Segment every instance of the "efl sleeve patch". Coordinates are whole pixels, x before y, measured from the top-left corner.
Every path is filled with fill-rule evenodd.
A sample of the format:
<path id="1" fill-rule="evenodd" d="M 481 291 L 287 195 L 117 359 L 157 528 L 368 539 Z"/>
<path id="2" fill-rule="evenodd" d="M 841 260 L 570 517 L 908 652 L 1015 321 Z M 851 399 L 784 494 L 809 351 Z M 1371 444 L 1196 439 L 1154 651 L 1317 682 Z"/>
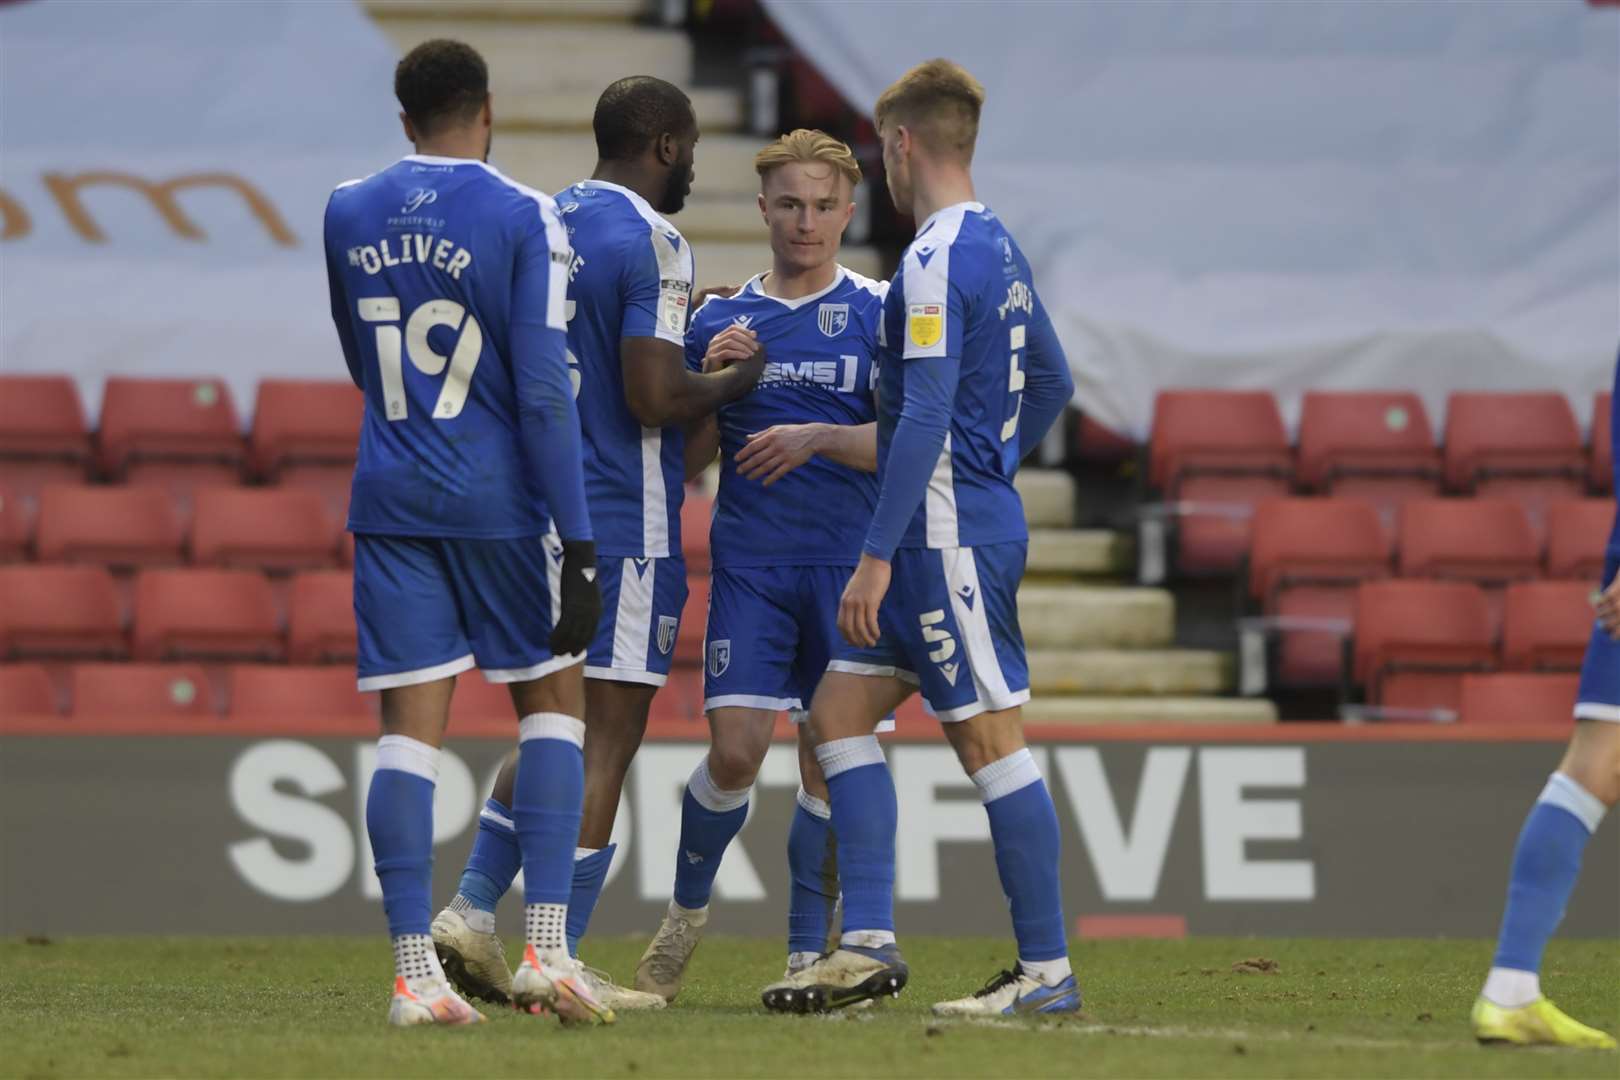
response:
<path id="1" fill-rule="evenodd" d="M 907 338 L 911 345 L 921 349 L 926 349 L 936 345 L 943 339 L 945 328 L 945 307 L 940 304 L 909 304 L 907 310 Z"/>
<path id="2" fill-rule="evenodd" d="M 690 302 L 691 282 L 674 279 L 663 279 L 660 283 L 657 317 L 658 326 L 661 331 L 681 337 L 685 333 Z"/>

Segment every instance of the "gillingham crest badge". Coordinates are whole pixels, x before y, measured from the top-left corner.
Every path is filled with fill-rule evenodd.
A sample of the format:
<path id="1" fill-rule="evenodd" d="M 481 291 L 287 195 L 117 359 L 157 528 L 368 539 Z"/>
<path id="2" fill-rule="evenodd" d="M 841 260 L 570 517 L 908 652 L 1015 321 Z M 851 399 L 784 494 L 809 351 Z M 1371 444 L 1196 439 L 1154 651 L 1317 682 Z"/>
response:
<path id="1" fill-rule="evenodd" d="M 832 338 L 840 336 L 847 327 L 849 312 L 848 303 L 822 303 L 818 310 L 818 326 L 823 335 Z"/>
<path id="2" fill-rule="evenodd" d="M 926 348 L 937 344 L 941 339 L 944 328 L 944 307 L 940 304 L 913 304 L 908 306 L 907 333 L 911 343 L 920 348 Z"/>
<path id="3" fill-rule="evenodd" d="M 678 629 L 678 618 L 674 616 L 660 615 L 658 621 L 656 643 L 660 653 L 666 656 L 670 653 L 676 640 Z"/>
<path id="4" fill-rule="evenodd" d="M 716 678 L 720 677 L 729 667 L 731 656 L 731 643 L 729 639 L 720 639 L 708 642 L 707 668 L 709 675 Z"/>

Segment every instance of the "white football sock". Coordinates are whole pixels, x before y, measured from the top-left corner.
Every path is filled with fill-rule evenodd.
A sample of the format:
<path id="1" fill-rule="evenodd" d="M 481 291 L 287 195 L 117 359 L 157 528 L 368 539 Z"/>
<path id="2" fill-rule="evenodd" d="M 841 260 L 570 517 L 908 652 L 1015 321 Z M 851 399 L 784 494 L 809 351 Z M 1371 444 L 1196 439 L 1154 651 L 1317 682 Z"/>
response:
<path id="1" fill-rule="evenodd" d="M 493 933 L 495 929 L 495 916 L 493 912 L 484 911 L 473 904 L 471 900 L 458 891 L 448 906 L 451 911 L 461 914 L 470 929 L 478 933 Z"/>
<path id="2" fill-rule="evenodd" d="M 868 948 L 879 948 L 897 943 L 894 931 L 880 930 L 847 931 L 841 935 L 840 944 L 845 947 Z"/>
<path id="3" fill-rule="evenodd" d="M 567 958 L 566 933 L 567 904 L 543 903 L 532 903 L 525 906 L 525 921 L 526 943 L 533 946 L 544 962 L 554 964 L 559 956 Z"/>
<path id="4" fill-rule="evenodd" d="M 426 982 L 443 981 L 444 977 L 430 934 L 403 934 L 392 939 L 396 976 L 404 978 L 413 988 Z"/>
<path id="5" fill-rule="evenodd" d="M 1486 999 L 1503 1008 L 1519 1008 L 1529 1005 L 1541 996 L 1538 973 L 1494 966 L 1489 973 L 1482 992 Z"/>
<path id="6" fill-rule="evenodd" d="M 790 952 L 787 962 L 787 968 L 790 973 L 796 973 L 808 967 L 819 959 L 819 954 L 811 951 Z"/>
<path id="7" fill-rule="evenodd" d="M 1049 987 L 1057 985 L 1071 976 L 1072 970 L 1069 957 L 1065 956 L 1056 959 L 1044 961 L 1032 961 L 1020 959 L 1018 966 L 1022 972 Z"/>

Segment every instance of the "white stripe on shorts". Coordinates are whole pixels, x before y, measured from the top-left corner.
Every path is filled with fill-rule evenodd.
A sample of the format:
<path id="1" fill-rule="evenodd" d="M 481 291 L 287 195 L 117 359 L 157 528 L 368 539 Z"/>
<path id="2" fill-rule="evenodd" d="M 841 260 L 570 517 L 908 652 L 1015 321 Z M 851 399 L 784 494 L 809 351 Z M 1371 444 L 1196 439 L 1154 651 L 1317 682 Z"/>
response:
<path id="1" fill-rule="evenodd" d="M 868 676 L 897 678 L 914 686 L 919 684 L 920 680 L 914 672 L 889 665 L 877 665 L 845 660 L 830 660 L 826 670 Z"/>
<path id="2" fill-rule="evenodd" d="M 1609 704 L 1594 702 L 1577 702 L 1573 711 L 1574 718 L 1612 722 L 1620 722 L 1620 705 Z"/>
<path id="3" fill-rule="evenodd" d="M 987 600 L 980 585 L 973 548 L 962 547 L 942 550 L 940 554 L 954 614 L 962 635 L 970 672 L 981 704 L 990 711 L 1012 707 L 1014 695 L 1002 672 L 987 618 Z M 972 605 L 966 603 L 961 594 L 963 589 L 970 589 L 975 601 Z"/>
<path id="4" fill-rule="evenodd" d="M 621 571 L 614 627 L 611 667 L 616 670 L 646 671 L 650 640 L 657 561 L 651 558 L 643 560 L 625 557 Z M 646 562 L 646 574 L 638 572 L 637 561 Z"/>
<path id="5" fill-rule="evenodd" d="M 669 557 L 669 511 L 662 462 L 662 429 L 642 427 L 640 444 L 642 473 L 643 539 L 643 554 L 651 558 Z"/>
<path id="6" fill-rule="evenodd" d="M 476 662 L 474 656 L 470 653 L 460 658 L 430 667 L 397 673 L 358 678 L 358 691 L 370 692 L 422 684 L 457 675 L 474 667 Z"/>
<path id="7" fill-rule="evenodd" d="M 583 661 L 586 654 L 582 653 L 553 656 L 537 664 L 518 669 L 481 669 L 486 680 L 491 683 L 502 684 L 531 681 L 540 679 Z"/>

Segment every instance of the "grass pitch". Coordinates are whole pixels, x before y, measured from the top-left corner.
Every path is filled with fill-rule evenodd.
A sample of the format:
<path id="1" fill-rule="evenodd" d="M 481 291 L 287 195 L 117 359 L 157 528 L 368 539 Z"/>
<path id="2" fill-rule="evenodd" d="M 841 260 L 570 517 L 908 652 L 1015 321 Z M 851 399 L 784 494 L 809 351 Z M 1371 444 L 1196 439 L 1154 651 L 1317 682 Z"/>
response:
<path id="1" fill-rule="evenodd" d="M 385 1025 L 392 959 L 381 939 L 247 939 L 114 938 L 0 943 L 0 1075 L 21 1077 L 296 1076 L 457 1077 L 461 1076 L 1100 1077 L 1617 1077 L 1620 1059 L 1609 1053 L 1481 1049 L 1469 1037 L 1466 1014 L 1491 956 L 1483 941 L 1232 940 L 1076 942 L 1073 954 L 1087 999 L 1080 1018 L 1055 1021 L 940 1022 L 927 1015 L 930 1002 L 970 991 L 1010 960 L 1007 941 L 911 937 L 903 942 L 914 975 L 905 995 L 870 1012 L 808 1018 L 765 1014 L 757 991 L 781 971 L 781 946 L 773 941 L 715 937 L 704 941 L 678 1004 L 662 1012 L 624 1015 L 612 1029 L 563 1029 L 554 1021 L 485 1008 L 492 1022 L 473 1029 L 394 1031 Z M 1558 941 L 1550 949 L 1544 981 L 1551 996 L 1576 1017 L 1614 1032 L 1620 1025 L 1620 942 Z M 608 938 L 591 942 L 587 960 L 627 979 L 644 942 Z"/>

